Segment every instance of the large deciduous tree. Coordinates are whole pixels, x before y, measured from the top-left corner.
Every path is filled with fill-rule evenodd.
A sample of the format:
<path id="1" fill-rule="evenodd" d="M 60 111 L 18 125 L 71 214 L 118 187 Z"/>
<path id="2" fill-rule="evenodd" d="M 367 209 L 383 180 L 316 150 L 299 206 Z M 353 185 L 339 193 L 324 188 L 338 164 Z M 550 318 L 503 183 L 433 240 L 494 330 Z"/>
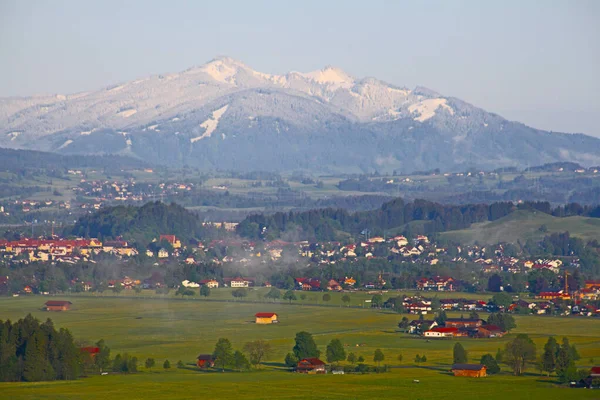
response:
<path id="1" fill-rule="evenodd" d="M 462 345 L 458 342 L 454 345 L 453 352 L 453 363 L 458 364 L 463 363 L 467 363 L 468 361 L 468 356 L 467 352 Z"/>
<path id="2" fill-rule="evenodd" d="M 536 344 L 525 334 L 519 334 L 515 339 L 507 343 L 505 348 L 504 355 L 505 363 L 510 366 L 515 376 L 519 376 L 522 375 L 526 368 L 528 363 L 535 361 L 536 357 Z"/>
<path id="3" fill-rule="evenodd" d="M 271 352 L 271 348 L 270 344 L 260 338 L 259 340 L 248 342 L 244 345 L 244 350 L 249 356 L 249 361 L 255 366 L 260 366 L 262 360 L 268 357 Z"/>
<path id="4" fill-rule="evenodd" d="M 301 331 L 296 334 L 295 341 L 295 345 L 293 348 L 293 352 L 297 359 L 300 360 L 305 358 L 309 358 L 313 357 L 318 358 L 321 353 L 318 349 L 316 344 L 311 334 L 305 331 Z"/>
<path id="5" fill-rule="evenodd" d="M 233 351 L 231 343 L 228 338 L 220 338 L 216 344 L 215 349 L 213 353 L 213 357 L 215 360 L 215 364 L 224 372 L 225 368 L 231 365 L 233 358 Z"/>
<path id="6" fill-rule="evenodd" d="M 374 356 L 373 361 L 377 363 L 378 367 L 380 365 L 381 361 L 384 361 L 385 357 L 383 351 L 382 353 L 381 349 L 376 349 L 374 352 Z"/>
<path id="7" fill-rule="evenodd" d="M 346 353 L 344 347 L 342 343 L 339 339 L 332 339 L 327 346 L 326 351 L 326 358 L 327 362 L 331 363 L 335 363 L 340 361 L 344 361 L 346 358 Z"/>

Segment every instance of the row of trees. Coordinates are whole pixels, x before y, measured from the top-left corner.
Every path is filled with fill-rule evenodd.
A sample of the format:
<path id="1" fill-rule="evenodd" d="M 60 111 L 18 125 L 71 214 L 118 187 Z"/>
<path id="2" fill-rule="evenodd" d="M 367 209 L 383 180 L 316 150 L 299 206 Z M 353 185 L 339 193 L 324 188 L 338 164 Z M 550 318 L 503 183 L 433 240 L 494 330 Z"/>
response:
<path id="1" fill-rule="evenodd" d="M 301 331 L 296 334 L 295 339 L 295 344 L 291 352 L 286 355 L 285 360 L 286 367 L 295 367 L 300 360 L 307 358 L 319 358 L 322 352 L 319 350 L 313 337 L 309 332 Z M 353 364 L 358 363 L 360 364 L 365 362 L 364 356 L 357 357 L 355 353 L 351 352 L 347 354 L 340 339 L 335 338 L 330 341 L 326 347 L 325 356 L 327 362 L 336 365 L 342 361 L 347 361 Z M 377 363 L 378 367 L 385 360 L 385 356 L 381 349 L 375 349 L 373 356 L 373 362 Z"/>
<path id="2" fill-rule="evenodd" d="M 261 339 L 254 341 L 248 342 L 244 345 L 243 350 L 234 350 L 230 341 L 226 338 L 220 338 L 217 342 L 212 355 L 215 360 L 215 366 L 223 371 L 227 368 L 229 368 L 241 371 L 250 369 L 250 366 L 259 367 L 264 360 L 270 356 L 272 350 L 270 344 Z"/>
<path id="3" fill-rule="evenodd" d="M 544 347 L 544 352 L 538 360 L 537 355 L 537 349 L 535 344 L 527 334 L 519 334 L 516 338 L 506 344 L 504 350 L 499 349 L 495 357 L 490 354 L 486 354 L 480 358 L 480 363 L 486 366 L 488 375 L 500 372 L 499 364 L 504 363 L 509 366 L 515 376 L 522 375 L 529 365 L 535 365 L 541 371 L 550 374 L 555 373 L 561 382 L 567 382 L 580 379 L 588 375 L 588 370 L 578 372 L 575 363 L 580 357 L 574 345 L 570 344 L 568 338 L 564 337 L 560 345 L 554 337 L 550 337 Z M 453 347 L 453 361 L 455 363 L 468 363 L 468 353 L 458 341 Z"/>

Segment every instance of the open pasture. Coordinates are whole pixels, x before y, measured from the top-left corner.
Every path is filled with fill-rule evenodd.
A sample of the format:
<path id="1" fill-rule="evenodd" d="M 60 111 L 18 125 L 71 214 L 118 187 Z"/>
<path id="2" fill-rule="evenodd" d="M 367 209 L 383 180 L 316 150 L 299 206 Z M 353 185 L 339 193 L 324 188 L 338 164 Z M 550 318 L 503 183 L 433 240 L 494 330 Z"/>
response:
<path id="1" fill-rule="evenodd" d="M 287 399 L 304 398 L 334 399 L 341 398 L 397 398 L 400 393 L 410 394 L 409 398 L 436 399 L 449 395 L 474 398 L 476 393 L 485 393 L 488 398 L 598 398 L 597 391 L 560 389 L 544 377 L 530 376 L 517 378 L 504 374 L 479 380 L 448 376 L 447 371 L 452 361 L 452 350 L 455 340 L 427 340 L 397 332 L 397 324 L 402 316 L 388 311 L 341 307 L 322 307 L 281 303 L 253 303 L 195 300 L 76 297 L 60 297 L 73 301 L 73 310 L 66 312 L 50 313 L 39 310 L 48 297 L 33 296 L 0 299 L 0 319 L 16 320 L 30 313 L 41 320 L 51 317 L 56 326 L 69 328 L 76 338 L 94 342 L 103 337 L 113 354 L 128 352 L 142 361 L 149 357 L 156 358 L 157 365 L 152 372 L 142 370 L 138 375 L 92 377 L 73 382 L 0 384 L 3 394 L 11 398 L 82 398 L 108 398 L 116 396 L 131 398 L 190 398 L 205 390 L 219 394 L 218 398 L 259 399 L 273 396 Z M 299 376 L 279 370 L 285 354 L 292 350 L 295 333 L 302 330 L 311 331 L 323 355 L 327 343 L 334 338 L 342 339 L 347 352 L 351 351 L 371 362 L 375 348 L 381 348 L 385 355 L 384 363 L 399 367 L 386 374 L 359 376 L 355 375 Z M 273 351 L 262 370 L 248 373 L 205 373 L 189 370 L 161 371 L 163 359 L 169 359 L 174 367 L 178 360 L 191 365 L 198 353 L 211 353 L 219 337 L 229 338 L 236 350 L 249 340 L 264 339 L 272 345 Z M 516 316 L 518 328 L 513 333 L 527 332 L 534 338 L 540 353 L 548 335 L 568 336 L 581 355 L 580 366 L 589 365 L 592 358 L 600 361 L 600 321 L 589 318 Z M 511 338 L 513 334 L 501 339 L 461 339 L 471 361 L 477 362 L 484 353 L 494 353 Z M 264 311 L 278 312 L 280 324 L 262 326 L 254 324 L 254 313 Z M 427 355 L 427 362 L 417 367 L 413 361 L 416 354 Z M 401 362 L 396 359 L 400 353 L 404 356 Z M 413 379 L 421 380 L 420 384 L 412 384 Z"/>

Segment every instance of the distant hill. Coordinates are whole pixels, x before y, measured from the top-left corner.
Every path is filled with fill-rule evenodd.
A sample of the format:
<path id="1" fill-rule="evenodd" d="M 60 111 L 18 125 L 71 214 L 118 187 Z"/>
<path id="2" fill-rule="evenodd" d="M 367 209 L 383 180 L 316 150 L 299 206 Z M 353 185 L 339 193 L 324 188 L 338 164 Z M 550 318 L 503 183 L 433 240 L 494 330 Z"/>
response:
<path id="1" fill-rule="evenodd" d="M 528 239 L 541 240 L 546 235 L 568 231 L 571 236 L 587 240 L 600 239 L 600 219 L 577 216 L 563 217 L 559 218 L 539 211 L 525 210 L 518 210 L 493 222 L 476 223 L 466 229 L 441 233 L 442 238 L 461 243 L 471 244 L 477 241 L 482 244 L 494 244 L 500 242 L 516 243 L 519 239 L 524 244 Z M 544 225 L 545 229 L 539 230 Z"/>
<path id="2" fill-rule="evenodd" d="M 176 235 L 183 243 L 195 238 L 202 237 L 203 229 L 197 215 L 176 204 L 166 204 L 159 202 L 150 202 L 140 207 L 130 206 L 123 206 L 107 207 L 95 213 L 88 215 L 79 218 L 74 226 L 66 233 L 82 237 L 94 237 L 103 240 L 121 237 L 126 240 L 134 241 L 140 245 L 144 245 L 163 234 Z"/>
<path id="3" fill-rule="evenodd" d="M 46 152 L 0 148 L 0 171 L 16 171 L 26 169 L 52 170 L 61 169 L 96 168 L 103 169 L 141 168 L 149 165 L 149 163 L 135 158 L 112 155 L 97 156 L 83 155 L 63 155 L 54 153 Z"/>
<path id="4" fill-rule="evenodd" d="M 280 75 L 262 73 L 228 57 L 219 57 L 205 64 L 177 73 L 163 74 L 113 85 L 99 90 L 68 95 L 38 96 L 23 98 L 0 98 L 0 146 L 57 152 L 63 154 L 114 154 L 127 155 L 169 166 L 187 165 L 207 169 L 288 171 L 307 170 L 322 172 L 381 172 L 441 169 L 445 171 L 471 167 L 477 169 L 534 165 L 552 162 L 577 162 L 587 166 L 600 165 L 600 139 L 580 134 L 565 134 L 543 131 L 511 121 L 460 100 L 423 87 L 408 88 L 394 85 L 372 78 L 355 78 L 338 68 L 328 67 L 308 73 L 292 72 Z"/>

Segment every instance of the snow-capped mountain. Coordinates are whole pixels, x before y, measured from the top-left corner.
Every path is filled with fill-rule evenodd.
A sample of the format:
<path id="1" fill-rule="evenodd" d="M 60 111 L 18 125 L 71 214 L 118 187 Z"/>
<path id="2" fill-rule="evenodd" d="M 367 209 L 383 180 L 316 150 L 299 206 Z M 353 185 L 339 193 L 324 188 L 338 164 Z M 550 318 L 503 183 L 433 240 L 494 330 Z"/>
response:
<path id="1" fill-rule="evenodd" d="M 288 170 L 295 169 L 342 170 L 346 171 L 439 168 L 447 169 L 467 165 L 486 167 L 521 165 L 563 160 L 600 164 L 600 140 L 586 136 L 548 133 L 511 122 L 461 101 L 421 87 L 413 89 L 391 85 L 373 78 L 358 79 L 333 66 L 309 73 L 291 72 L 284 75 L 272 75 L 259 72 L 231 58 L 221 57 L 179 73 L 159 75 L 111 86 L 98 91 L 64 95 L 0 99 L 0 146 L 55 151 L 64 153 L 125 154 L 164 164 L 197 166 L 207 168 Z"/>

